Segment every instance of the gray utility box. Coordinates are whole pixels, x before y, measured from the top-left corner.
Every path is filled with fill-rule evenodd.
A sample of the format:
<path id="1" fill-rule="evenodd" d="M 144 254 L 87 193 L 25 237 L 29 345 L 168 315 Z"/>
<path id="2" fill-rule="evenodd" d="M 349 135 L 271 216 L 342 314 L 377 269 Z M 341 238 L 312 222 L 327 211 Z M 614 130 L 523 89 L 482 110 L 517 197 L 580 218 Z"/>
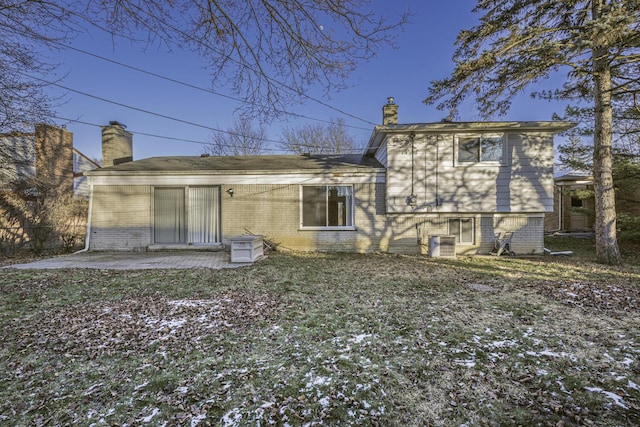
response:
<path id="1" fill-rule="evenodd" d="M 435 258 L 440 257 L 445 257 L 456 258 L 456 237 L 447 235 L 432 235 L 429 239 L 429 252 L 430 256 Z"/>
<path id="2" fill-rule="evenodd" d="M 253 235 L 243 235 L 243 236 L 230 237 L 231 251 L 231 263 L 252 263 L 264 256 L 263 247 L 263 236 Z"/>

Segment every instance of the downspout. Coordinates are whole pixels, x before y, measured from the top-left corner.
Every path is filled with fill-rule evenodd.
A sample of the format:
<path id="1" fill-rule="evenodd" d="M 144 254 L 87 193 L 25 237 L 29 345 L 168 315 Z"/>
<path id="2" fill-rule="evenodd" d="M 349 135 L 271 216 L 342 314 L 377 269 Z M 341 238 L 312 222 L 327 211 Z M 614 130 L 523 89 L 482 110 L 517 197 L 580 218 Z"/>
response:
<path id="1" fill-rule="evenodd" d="M 94 187 L 92 181 L 89 186 L 90 188 L 89 201 L 88 214 L 86 231 L 85 240 L 85 247 L 81 250 L 74 252 L 77 253 L 88 252 L 90 246 L 91 224 L 92 213 L 93 199 L 93 191 Z"/>

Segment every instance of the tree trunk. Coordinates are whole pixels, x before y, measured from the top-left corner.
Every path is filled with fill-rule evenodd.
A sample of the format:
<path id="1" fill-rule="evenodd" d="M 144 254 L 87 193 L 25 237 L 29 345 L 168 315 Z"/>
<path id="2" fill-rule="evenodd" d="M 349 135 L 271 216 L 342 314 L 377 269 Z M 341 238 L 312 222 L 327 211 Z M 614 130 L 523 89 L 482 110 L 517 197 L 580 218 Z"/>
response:
<path id="1" fill-rule="evenodd" d="M 611 265 L 621 265 L 622 261 L 617 242 L 615 196 L 612 169 L 612 160 L 613 112 L 611 100 L 611 72 L 608 60 L 608 49 L 603 44 L 597 32 L 594 37 L 593 60 L 594 97 L 595 106 L 594 141 L 594 159 L 595 221 L 596 255 L 598 262 Z M 593 20 L 598 21 L 602 0 L 593 0 L 592 5 Z"/>

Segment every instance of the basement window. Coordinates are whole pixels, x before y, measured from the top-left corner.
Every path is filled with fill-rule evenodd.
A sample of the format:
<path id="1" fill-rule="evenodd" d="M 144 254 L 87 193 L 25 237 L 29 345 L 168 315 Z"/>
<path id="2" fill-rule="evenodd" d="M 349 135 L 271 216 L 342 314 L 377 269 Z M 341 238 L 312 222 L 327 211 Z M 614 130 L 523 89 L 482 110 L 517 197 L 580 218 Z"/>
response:
<path id="1" fill-rule="evenodd" d="M 301 227 L 305 229 L 353 229 L 353 186 L 301 186 Z"/>
<path id="2" fill-rule="evenodd" d="M 474 242 L 474 218 L 452 218 L 448 220 L 448 234 L 456 237 L 456 244 L 467 244 L 472 245 Z"/>
<path id="3" fill-rule="evenodd" d="M 504 134 L 478 134 L 472 135 L 459 135 L 456 137 L 457 153 L 457 164 L 483 163 L 503 163 L 504 141 Z"/>

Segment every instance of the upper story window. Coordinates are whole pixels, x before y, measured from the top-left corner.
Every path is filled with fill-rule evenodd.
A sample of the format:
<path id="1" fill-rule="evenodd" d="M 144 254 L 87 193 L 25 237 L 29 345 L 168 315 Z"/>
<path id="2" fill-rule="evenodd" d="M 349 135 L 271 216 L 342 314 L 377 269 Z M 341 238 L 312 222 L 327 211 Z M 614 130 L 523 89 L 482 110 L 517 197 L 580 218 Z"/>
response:
<path id="1" fill-rule="evenodd" d="M 499 163 L 503 163 L 504 143 L 504 134 L 470 134 L 468 135 L 458 135 L 456 139 L 457 143 L 457 163 L 477 163 L 482 162 Z"/>
<path id="2" fill-rule="evenodd" d="M 353 187 L 349 185 L 345 186 L 306 186 L 301 186 L 301 224 L 303 228 L 353 228 Z"/>

